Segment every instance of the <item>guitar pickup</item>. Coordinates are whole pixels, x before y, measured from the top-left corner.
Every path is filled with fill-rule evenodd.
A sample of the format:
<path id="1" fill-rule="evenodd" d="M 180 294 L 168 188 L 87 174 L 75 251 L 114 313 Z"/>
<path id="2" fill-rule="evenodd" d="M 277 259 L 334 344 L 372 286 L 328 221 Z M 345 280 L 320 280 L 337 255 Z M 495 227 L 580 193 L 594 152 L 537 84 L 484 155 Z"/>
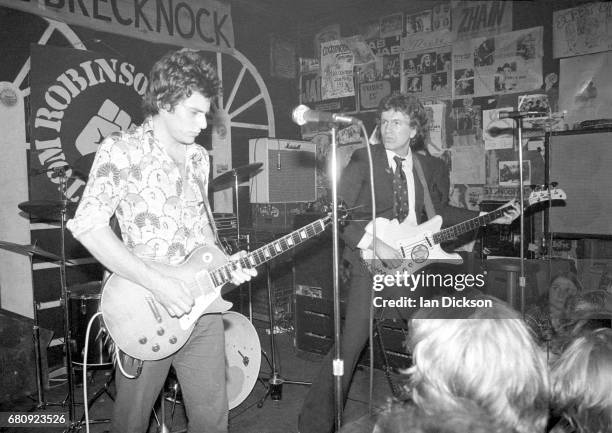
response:
<path id="1" fill-rule="evenodd" d="M 162 318 L 158 308 L 153 299 L 149 297 L 145 297 L 146 301 L 155 319 L 158 323 L 162 323 Z"/>

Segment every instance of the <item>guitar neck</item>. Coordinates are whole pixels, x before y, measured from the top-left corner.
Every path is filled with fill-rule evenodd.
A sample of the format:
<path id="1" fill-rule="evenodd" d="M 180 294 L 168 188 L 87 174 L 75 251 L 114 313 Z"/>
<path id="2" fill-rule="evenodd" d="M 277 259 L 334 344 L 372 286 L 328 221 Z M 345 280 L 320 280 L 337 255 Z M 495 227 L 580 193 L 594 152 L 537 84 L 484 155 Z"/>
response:
<path id="1" fill-rule="evenodd" d="M 459 236 L 463 234 L 476 229 L 491 222 L 504 215 L 506 208 L 500 208 L 488 213 L 468 220 L 440 231 L 433 235 L 433 240 L 435 244 L 437 244 L 455 239 Z"/>
<path id="2" fill-rule="evenodd" d="M 238 260 L 238 261 L 243 268 L 253 268 L 262 264 L 286 252 L 300 244 L 316 236 L 324 231 L 331 219 L 331 215 L 311 223 L 270 243 L 251 252 Z M 234 263 L 230 262 L 208 273 L 216 287 L 218 287 L 231 281 L 231 271 L 235 268 Z"/>

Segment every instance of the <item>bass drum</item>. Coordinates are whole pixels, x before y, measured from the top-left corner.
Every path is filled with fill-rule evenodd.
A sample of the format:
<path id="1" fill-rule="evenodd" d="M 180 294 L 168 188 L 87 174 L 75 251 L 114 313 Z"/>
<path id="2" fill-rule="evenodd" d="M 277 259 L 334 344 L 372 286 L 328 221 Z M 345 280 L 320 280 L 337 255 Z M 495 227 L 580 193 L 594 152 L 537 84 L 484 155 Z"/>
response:
<path id="1" fill-rule="evenodd" d="M 250 394 L 258 378 L 261 361 L 261 348 L 258 334 L 250 321 L 244 316 L 236 312 L 228 311 L 223 314 L 225 334 L 226 380 L 229 410 L 239 406 Z M 167 400 L 176 403 L 182 404 L 182 395 L 175 371 L 171 368 L 164 387 L 164 395 Z"/>
<path id="2" fill-rule="evenodd" d="M 261 347 L 258 334 L 252 323 L 243 315 L 233 311 L 229 311 L 223 314 L 225 333 L 225 346 L 226 368 L 227 388 L 229 408 L 233 409 L 243 402 L 251 392 L 258 378 L 261 364 Z"/>

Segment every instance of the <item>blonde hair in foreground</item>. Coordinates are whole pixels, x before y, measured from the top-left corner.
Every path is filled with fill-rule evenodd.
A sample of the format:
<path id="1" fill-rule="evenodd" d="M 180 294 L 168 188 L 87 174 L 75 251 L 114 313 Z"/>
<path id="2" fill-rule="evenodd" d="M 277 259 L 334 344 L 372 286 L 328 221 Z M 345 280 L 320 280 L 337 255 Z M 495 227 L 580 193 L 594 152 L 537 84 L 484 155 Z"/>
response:
<path id="1" fill-rule="evenodd" d="M 465 400 L 474 402 L 501 425 L 520 433 L 532 433 L 543 432 L 547 423 L 549 404 L 549 387 L 548 372 L 544 354 L 534 341 L 526 325 L 517 312 L 495 298 L 482 296 L 493 301 L 493 308 L 471 309 L 467 312 L 459 311 L 449 319 L 425 318 L 428 313 L 417 313 L 411 322 L 410 343 L 412 349 L 414 366 L 410 369 L 413 401 L 421 408 L 438 407 L 448 410 L 461 406 Z"/>
<path id="2" fill-rule="evenodd" d="M 552 373 L 553 403 L 556 410 L 570 421 L 580 433 L 592 433 L 609 432 L 612 428 L 612 329 L 603 328 L 591 332 L 578 338 L 568 347 L 554 364 Z"/>

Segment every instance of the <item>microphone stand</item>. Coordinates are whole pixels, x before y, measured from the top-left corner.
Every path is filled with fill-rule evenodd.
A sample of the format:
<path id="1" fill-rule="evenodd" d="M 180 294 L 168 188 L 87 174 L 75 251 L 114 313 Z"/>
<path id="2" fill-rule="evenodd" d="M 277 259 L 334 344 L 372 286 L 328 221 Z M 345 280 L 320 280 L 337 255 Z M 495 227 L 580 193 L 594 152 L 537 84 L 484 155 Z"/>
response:
<path id="1" fill-rule="evenodd" d="M 520 312 L 524 317 L 525 311 L 526 281 L 525 277 L 524 254 L 524 236 L 525 232 L 524 227 L 524 201 L 523 178 L 523 155 L 522 136 L 523 120 L 520 116 L 514 118 L 517 126 L 518 148 L 519 170 L 519 186 L 520 234 L 520 271 L 519 278 L 520 300 Z"/>
<path id="2" fill-rule="evenodd" d="M 337 432 L 340 429 L 342 421 L 343 405 L 342 384 L 342 380 L 344 373 L 344 362 L 341 356 L 341 350 L 340 346 L 341 336 L 341 330 L 339 276 L 339 238 L 338 215 L 338 180 L 336 127 L 334 124 L 331 129 L 331 147 L 332 201 L 332 236 L 333 242 L 332 247 L 333 265 L 332 263 L 333 277 L 333 297 L 335 354 L 334 352 L 333 366 L 335 405 L 335 427 Z"/>

